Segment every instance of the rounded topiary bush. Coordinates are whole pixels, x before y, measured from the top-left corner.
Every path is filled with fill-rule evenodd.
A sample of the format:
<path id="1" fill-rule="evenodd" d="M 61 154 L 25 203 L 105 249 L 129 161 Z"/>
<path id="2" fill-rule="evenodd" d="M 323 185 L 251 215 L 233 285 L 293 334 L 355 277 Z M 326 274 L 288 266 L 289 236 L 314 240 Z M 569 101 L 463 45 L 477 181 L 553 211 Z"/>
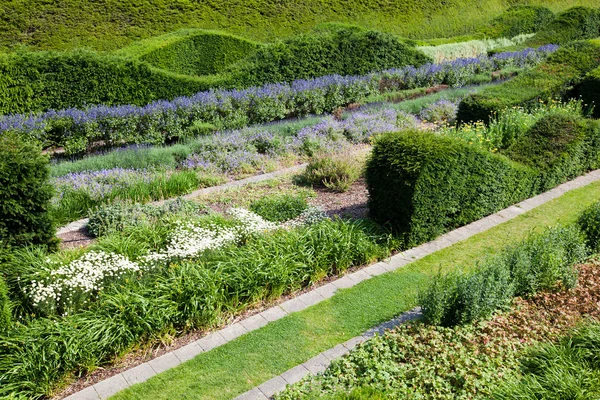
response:
<path id="1" fill-rule="evenodd" d="M 552 43 L 557 44 L 564 44 L 576 40 L 591 39 L 600 36 L 600 10 L 586 7 L 573 7 L 559 14 L 553 21 L 549 23 L 532 38 L 527 43 L 531 45 Z"/>
<path id="2" fill-rule="evenodd" d="M 487 36 L 494 37 L 512 37 L 523 34 L 528 34 L 537 32 L 551 22 L 555 17 L 554 13 L 549 9 L 542 6 L 520 5 L 511 7 L 491 21 L 490 25 L 482 30 Z"/>
<path id="3" fill-rule="evenodd" d="M 594 253 L 598 253 L 600 249 L 600 203 L 596 203 L 584 211 L 578 219 L 578 224 L 585 236 L 587 245 Z"/>
<path id="4" fill-rule="evenodd" d="M 30 244 L 54 245 L 55 230 L 49 214 L 50 202 L 53 195 L 53 189 L 49 182 L 49 164 L 48 157 L 43 155 L 37 145 L 19 138 L 16 134 L 5 134 L 0 137 L 0 191 L 0 243 L 10 246 L 22 246 Z"/>

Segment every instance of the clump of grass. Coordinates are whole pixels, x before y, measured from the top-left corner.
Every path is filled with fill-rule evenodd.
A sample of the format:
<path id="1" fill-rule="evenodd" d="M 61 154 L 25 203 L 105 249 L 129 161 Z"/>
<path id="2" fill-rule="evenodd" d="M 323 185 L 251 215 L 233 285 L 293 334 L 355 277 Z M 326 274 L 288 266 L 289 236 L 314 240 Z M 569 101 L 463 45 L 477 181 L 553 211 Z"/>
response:
<path id="1" fill-rule="evenodd" d="M 362 163 L 354 156 L 346 152 L 333 155 L 319 154 L 312 158 L 303 174 L 299 177 L 299 181 L 303 183 L 312 185 L 323 186 L 335 192 L 347 192 L 355 181 L 361 176 L 363 168 Z"/>
<path id="2" fill-rule="evenodd" d="M 254 202 L 250 206 L 250 210 L 267 220 L 273 222 L 282 222 L 290 220 L 299 216 L 302 212 L 306 210 L 308 206 L 306 196 L 298 195 L 282 194 L 284 195 L 278 195 L 265 197 Z"/>

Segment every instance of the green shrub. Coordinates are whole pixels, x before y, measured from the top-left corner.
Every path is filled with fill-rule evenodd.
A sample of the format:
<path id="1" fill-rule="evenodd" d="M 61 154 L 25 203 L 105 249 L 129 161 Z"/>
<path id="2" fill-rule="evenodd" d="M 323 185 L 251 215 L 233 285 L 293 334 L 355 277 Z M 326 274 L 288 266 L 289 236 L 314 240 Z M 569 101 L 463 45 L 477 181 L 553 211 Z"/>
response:
<path id="1" fill-rule="evenodd" d="M 592 252 L 596 253 L 600 252 L 600 203 L 596 203 L 584 211 L 578 220 L 578 224 L 584 234 L 588 246 Z"/>
<path id="2" fill-rule="evenodd" d="M 202 78 L 179 75 L 156 69 L 145 63 L 109 55 L 103 55 L 86 50 L 79 50 L 68 52 L 20 52 L 0 55 L 0 114 L 21 113 L 51 109 L 60 109 L 73 107 L 80 108 L 93 104 L 113 105 L 124 104 L 144 105 L 154 100 L 171 99 L 183 95 L 190 95 L 203 90 L 207 90 L 219 84 L 219 78 L 207 77 Z"/>
<path id="3" fill-rule="evenodd" d="M 517 5 L 509 8 L 500 15 L 492 20 L 489 25 L 481 30 L 487 37 L 512 37 L 523 34 L 535 33 L 542 29 L 554 19 L 554 13 L 549 9 L 543 6 L 521 5 Z"/>
<path id="4" fill-rule="evenodd" d="M 593 107 L 593 116 L 596 118 L 600 118 L 600 67 L 588 73 L 583 80 L 577 89 L 577 92 L 581 97 L 584 103 L 590 107 Z"/>
<path id="5" fill-rule="evenodd" d="M 600 45 L 592 42 L 577 42 L 561 48 L 553 54 L 543 63 L 531 70 L 523 73 L 514 78 L 500 85 L 491 87 L 467 97 L 460 102 L 457 116 L 457 120 L 462 123 L 466 122 L 483 121 L 488 122 L 491 116 L 501 110 L 518 106 L 533 106 L 541 100 L 545 101 L 551 98 L 558 98 L 566 96 L 576 84 L 580 82 L 587 73 L 598 66 L 600 62 Z"/>
<path id="6" fill-rule="evenodd" d="M 8 289 L 1 274 L 0 274 L 0 333 L 7 330 L 11 326 L 12 316 L 10 302 L 8 295 Z"/>
<path id="7" fill-rule="evenodd" d="M 362 168 L 360 163 L 351 154 L 345 153 L 332 155 L 330 154 L 320 154 L 312 157 L 305 170 L 299 179 L 304 183 L 312 185 L 323 186 L 333 191 L 340 192 L 345 192 L 350 189 L 353 183 L 356 182 L 362 173 Z"/>
<path id="8" fill-rule="evenodd" d="M 587 149 L 587 137 L 592 137 L 600 132 L 594 132 L 593 125 L 580 116 L 572 113 L 567 110 L 558 109 L 553 112 L 541 118 L 523 135 L 510 146 L 504 153 L 511 159 L 529 166 L 540 171 L 540 190 L 545 191 L 561 183 L 580 175 L 587 170 L 597 157 L 599 149 Z M 587 157 L 593 158 L 591 162 Z"/>
<path id="9" fill-rule="evenodd" d="M 160 36 L 136 42 L 131 45 L 116 52 L 115 54 L 133 57 L 146 62 L 158 68 L 185 75 L 208 75 L 220 73 L 228 66 L 242 59 L 258 49 L 261 45 L 252 41 L 223 32 L 194 29 L 183 29 Z"/>
<path id="10" fill-rule="evenodd" d="M 255 53 L 239 63 L 231 67 L 230 72 L 237 86 L 256 86 L 274 82 L 290 82 L 296 79 L 304 79 L 334 74 L 345 75 L 363 75 L 371 72 L 409 65 L 419 66 L 432 60 L 412 46 L 407 45 L 393 35 L 375 31 L 369 31 L 348 27 L 338 27 L 334 29 L 328 29 L 315 33 L 299 35 L 261 48 Z"/>
<path id="11" fill-rule="evenodd" d="M 15 134 L 2 134 L 0 140 L 0 244 L 11 246 L 24 246 L 30 244 L 35 244 L 55 246 L 56 242 L 54 238 L 55 229 L 49 215 L 50 201 L 53 195 L 53 189 L 49 182 L 49 166 L 48 157 L 41 154 L 41 150 L 38 145 L 24 141 Z"/>
<path id="12" fill-rule="evenodd" d="M 600 9 L 596 9 L 587 7 L 573 7 L 557 15 L 555 19 L 543 27 L 533 38 L 528 41 L 528 45 L 537 45 L 550 43 L 559 44 L 564 44 L 576 40 L 592 39 L 600 36 Z"/>
<path id="13" fill-rule="evenodd" d="M 528 167 L 516 163 L 503 156 L 486 151 L 456 140 L 421 131 L 407 131 L 386 134 L 376 140 L 366 170 L 370 215 L 378 222 L 390 225 L 392 229 L 403 237 L 408 247 L 428 241 L 447 231 L 481 218 L 531 196 L 535 191 L 536 173 Z"/>
<path id="14" fill-rule="evenodd" d="M 299 216 L 302 212 L 306 210 L 308 206 L 305 196 L 299 195 L 294 196 L 287 194 L 279 195 L 265 197 L 252 203 L 250 206 L 250 210 L 267 220 L 273 222 L 284 222 L 290 220 Z"/>

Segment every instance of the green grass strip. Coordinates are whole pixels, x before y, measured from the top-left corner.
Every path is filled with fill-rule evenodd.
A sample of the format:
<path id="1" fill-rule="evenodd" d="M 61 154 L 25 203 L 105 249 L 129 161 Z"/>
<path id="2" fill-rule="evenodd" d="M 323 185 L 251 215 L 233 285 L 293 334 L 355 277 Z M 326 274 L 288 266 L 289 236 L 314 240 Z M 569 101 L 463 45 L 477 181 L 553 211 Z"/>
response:
<path id="1" fill-rule="evenodd" d="M 305 361 L 321 352 L 360 334 L 370 328 L 414 307 L 418 288 L 426 283 L 432 274 L 460 266 L 465 268 L 472 267 L 476 260 L 497 252 L 510 244 L 521 240 L 534 231 L 539 231 L 548 226 L 573 222 L 584 209 L 600 199 L 600 181 L 572 191 L 516 218 L 408 265 L 394 272 L 367 280 L 352 288 L 341 291 L 331 298 L 303 311 L 295 313 L 206 353 L 202 353 L 194 359 L 117 394 L 113 399 L 230 399 Z"/>

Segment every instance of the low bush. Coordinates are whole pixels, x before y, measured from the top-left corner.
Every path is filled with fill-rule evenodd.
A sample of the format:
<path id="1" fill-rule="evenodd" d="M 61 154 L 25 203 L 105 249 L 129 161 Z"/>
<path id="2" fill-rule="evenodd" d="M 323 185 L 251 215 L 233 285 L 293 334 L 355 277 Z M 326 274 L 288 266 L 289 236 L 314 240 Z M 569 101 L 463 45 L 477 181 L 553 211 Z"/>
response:
<path id="1" fill-rule="evenodd" d="M 46 245 L 52 247 L 56 245 L 56 241 L 54 237 L 55 229 L 49 213 L 51 206 L 50 202 L 53 195 L 53 189 L 49 182 L 49 162 L 47 156 L 42 155 L 39 145 L 26 141 L 14 134 L 5 134 L 0 136 L 0 248 L 6 246 L 25 246 L 31 244 Z"/>
<path id="2" fill-rule="evenodd" d="M 324 186 L 332 191 L 343 192 L 348 191 L 354 182 L 356 182 L 362 173 L 362 168 L 360 163 L 353 155 L 346 153 L 332 155 L 330 154 L 320 154 L 313 157 L 310 161 L 304 172 L 300 177 L 301 182 L 312 185 Z"/>
<path id="3" fill-rule="evenodd" d="M 588 247 L 595 253 L 600 252 L 600 203 L 596 203 L 583 212 L 578 220 L 578 224 L 585 236 Z"/>
<path id="4" fill-rule="evenodd" d="M 583 235 L 579 229 L 575 227 L 550 229 L 542 234 L 532 236 L 516 246 L 505 249 L 500 255 L 487 259 L 471 273 L 467 274 L 452 273 L 447 275 L 438 275 L 428 287 L 419 294 L 419 301 L 426 321 L 434 325 L 451 326 L 466 324 L 491 317 L 496 311 L 504 309 L 510 305 L 514 296 L 530 296 L 540 291 L 554 289 L 559 285 L 564 288 L 573 288 L 577 281 L 576 263 L 584 260 L 588 253 Z"/>
<path id="5" fill-rule="evenodd" d="M 259 215 L 268 221 L 275 222 L 284 222 L 296 218 L 309 207 L 305 196 L 299 195 L 278 195 L 265 197 L 252 203 L 250 206 L 250 210 Z"/>
<path id="6" fill-rule="evenodd" d="M 551 10 L 543 6 L 521 5 L 510 7 L 499 16 L 492 20 L 489 25 L 479 31 L 490 37 L 513 37 L 518 35 L 534 33 L 545 28 L 550 23 L 554 20 L 555 16 Z M 544 43 L 556 43 L 551 40 Z"/>
<path id="7" fill-rule="evenodd" d="M 545 101 L 552 98 L 560 98 L 568 95 L 575 85 L 581 81 L 587 73 L 597 67 L 600 62 L 600 45 L 589 42 L 577 42 L 561 48 L 553 54 L 543 63 L 531 70 L 523 73 L 515 78 L 500 85 L 488 88 L 483 91 L 466 97 L 459 105 L 457 119 L 460 123 L 479 121 L 489 122 L 490 117 L 501 110 L 518 106 L 533 106 L 541 100 Z"/>
<path id="8" fill-rule="evenodd" d="M 360 28 L 339 26 L 334 29 L 322 30 L 316 33 L 299 35 L 289 39 L 260 48 L 252 55 L 229 69 L 233 80 L 239 87 L 255 86 L 275 82 L 290 82 L 294 80 L 312 78 L 331 74 L 346 75 L 362 75 L 395 67 L 410 66 L 418 67 L 432 60 L 412 46 L 405 44 L 393 35 L 375 31 L 367 31 Z"/>
<path id="9" fill-rule="evenodd" d="M 592 39 L 600 36 L 600 9 L 587 7 L 573 7 L 557 15 L 555 19 L 543 26 L 535 36 L 526 43 L 529 45 L 537 45 L 550 43 L 563 44 L 576 40 Z"/>
<path id="10" fill-rule="evenodd" d="M 119 50 L 114 54 L 132 57 L 146 62 L 155 67 L 180 74 L 200 76 L 221 73 L 226 67 L 245 58 L 262 46 L 261 44 L 223 32 L 197 29 L 183 29 L 163 35 L 136 42 L 129 46 Z"/>
<path id="11" fill-rule="evenodd" d="M 483 217 L 529 197 L 535 192 L 537 174 L 531 168 L 515 163 L 507 158 L 454 139 L 436 135 L 430 132 L 407 131 L 386 134 L 376 139 L 366 170 L 370 215 L 377 221 L 387 225 L 404 238 L 406 248 L 431 240 L 445 232 Z"/>

